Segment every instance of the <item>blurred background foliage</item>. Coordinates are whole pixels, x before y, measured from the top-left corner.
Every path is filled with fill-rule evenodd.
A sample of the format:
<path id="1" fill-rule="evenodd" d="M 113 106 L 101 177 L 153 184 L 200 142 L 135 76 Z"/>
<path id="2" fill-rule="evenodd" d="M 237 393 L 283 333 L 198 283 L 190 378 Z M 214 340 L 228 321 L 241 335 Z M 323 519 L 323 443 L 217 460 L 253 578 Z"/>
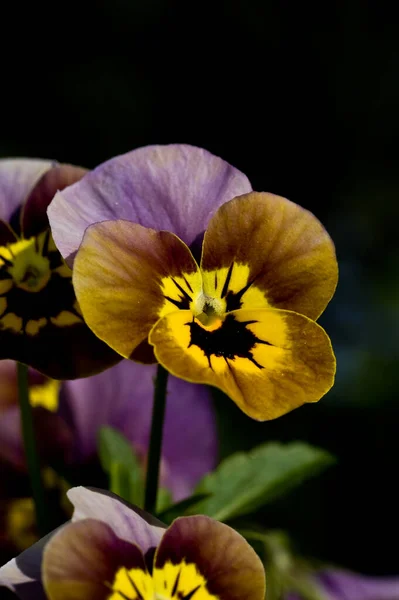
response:
<path id="1" fill-rule="evenodd" d="M 399 128 L 398 35 L 393 3 L 350 0 L 324 3 L 257 0 L 194 3 L 181 0 L 69 0 L 61 5 L 22 2 L 2 4 L 3 35 L 0 41 L 2 61 L 0 156 L 46 157 L 91 167 L 117 154 L 151 143 L 185 142 L 205 147 L 248 174 L 254 188 L 282 195 L 315 212 L 335 240 L 341 273 L 337 294 L 320 321 L 332 338 L 338 361 L 337 386 L 317 405 L 307 406 L 273 422 L 261 424 L 250 421 L 223 397 L 217 400 L 222 456 L 270 440 L 306 440 L 336 454 L 339 463 L 258 514 L 264 526 L 288 529 L 301 551 L 368 574 L 394 574 L 397 570 L 397 553 L 390 550 L 397 542 L 397 492 L 399 348 L 398 140 Z"/>

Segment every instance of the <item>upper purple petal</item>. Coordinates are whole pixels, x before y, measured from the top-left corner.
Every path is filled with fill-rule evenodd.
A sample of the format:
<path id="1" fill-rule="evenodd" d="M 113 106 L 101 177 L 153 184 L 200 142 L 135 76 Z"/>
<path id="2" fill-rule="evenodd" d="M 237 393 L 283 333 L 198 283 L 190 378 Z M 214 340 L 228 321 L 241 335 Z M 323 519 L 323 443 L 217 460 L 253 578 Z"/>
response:
<path id="1" fill-rule="evenodd" d="M 163 146 L 146 146 L 109 160 L 88 174 L 80 181 L 62 191 L 57 193 L 48 210 L 48 214 L 54 239 L 62 255 L 71 262 L 81 242 L 85 229 L 91 224 L 105 220 L 126 219 L 154 229 L 173 232 L 189 245 L 205 230 L 209 220 L 219 206 L 237 196 L 251 191 L 251 185 L 245 175 L 218 157 L 201 148 L 182 144 Z"/>
<path id="2" fill-rule="evenodd" d="M 21 206 L 35 185 L 44 174 L 55 165 L 54 161 L 35 159 L 2 159 L 0 162 L 0 219 L 8 222 L 16 209 Z"/>
<path id="3" fill-rule="evenodd" d="M 150 515 L 131 505 L 109 492 L 92 488 L 76 487 L 69 490 L 67 494 L 74 507 L 72 522 L 88 518 L 100 520 L 108 524 L 119 538 L 137 545 L 144 554 L 151 548 L 157 547 L 165 531 L 163 524 Z"/>
<path id="4" fill-rule="evenodd" d="M 324 592 L 328 594 L 328 598 L 332 600 L 399 600 L 399 577 L 383 578 L 378 578 L 361 575 L 342 570 L 329 569 L 318 574 L 318 579 Z"/>
<path id="5" fill-rule="evenodd" d="M 126 360 L 98 375 L 88 378 L 65 382 L 62 406 L 71 413 L 74 432 L 75 448 L 79 453 L 78 460 L 86 459 L 95 454 L 99 427 L 105 425 L 112 426 L 120 430 L 132 443 L 142 456 L 146 454 L 148 447 L 153 403 L 154 379 L 156 371 L 156 365 L 142 365 Z M 194 384 L 169 376 L 166 414 L 165 419 L 162 457 L 164 470 L 163 482 L 172 492 L 174 499 L 178 501 L 191 493 L 195 485 L 203 475 L 215 467 L 217 459 L 217 435 L 215 417 L 209 390 L 204 386 Z M 195 440 L 201 440 L 200 452 Z"/>

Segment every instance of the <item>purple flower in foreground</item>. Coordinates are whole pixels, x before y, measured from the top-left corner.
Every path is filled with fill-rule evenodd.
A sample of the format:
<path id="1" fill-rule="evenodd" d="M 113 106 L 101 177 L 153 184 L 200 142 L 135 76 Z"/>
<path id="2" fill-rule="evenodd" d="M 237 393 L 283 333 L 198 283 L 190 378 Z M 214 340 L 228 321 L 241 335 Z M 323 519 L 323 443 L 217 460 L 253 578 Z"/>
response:
<path id="1" fill-rule="evenodd" d="M 338 569 L 328 569 L 320 571 L 315 579 L 315 583 L 323 600 L 399 600 L 399 577 L 378 578 L 374 577 L 360 575 L 352 572 Z M 296 594 L 290 594 L 285 597 L 285 600 L 303 600 Z"/>
<path id="2" fill-rule="evenodd" d="M 120 430 L 130 441 L 144 464 L 148 447 L 152 408 L 153 384 L 156 365 L 141 365 L 125 360 L 100 374 L 83 379 L 59 383 L 32 372 L 30 390 L 41 453 L 43 460 L 56 457 L 73 468 L 87 464 L 95 457 L 98 431 L 101 426 L 108 425 Z M 177 501 L 189 495 L 200 478 L 215 466 L 217 454 L 217 436 L 215 419 L 209 390 L 203 386 L 188 383 L 171 376 L 168 382 L 168 398 L 165 420 L 161 473 L 162 483 L 171 490 L 173 498 Z M 12 361 L 0 361 L 0 457 L 10 462 L 18 469 L 24 469 L 24 455 L 20 429 L 19 409 L 16 403 L 16 364 Z M 197 440 L 201 440 L 201 451 L 198 450 Z"/>
<path id="3" fill-rule="evenodd" d="M 0 582 L 13 589 L 22 600 L 69 600 L 153 600 L 153 598 L 192 600 L 263 600 L 265 592 L 265 575 L 261 561 L 245 539 L 228 526 L 203 516 L 177 518 L 168 529 L 148 515 L 128 505 L 109 493 L 83 488 L 73 488 L 68 494 L 75 508 L 72 523 L 67 524 L 0 569 Z"/>
<path id="4" fill-rule="evenodd" d="M 11 358 L 27 364 L 54 378 L 67 379 L 89 375 L 117 362 L 119 358 L 109 347 L 99 340 L 85 324 L 72 285 L 72 274 L 54 244 L 50 231 L 46 210 L 56 192 L 82 178 L 87 169 L 68 165 L 59 165 L 53 161 L 20 159 L 0 160 L 0 359 Z"/>

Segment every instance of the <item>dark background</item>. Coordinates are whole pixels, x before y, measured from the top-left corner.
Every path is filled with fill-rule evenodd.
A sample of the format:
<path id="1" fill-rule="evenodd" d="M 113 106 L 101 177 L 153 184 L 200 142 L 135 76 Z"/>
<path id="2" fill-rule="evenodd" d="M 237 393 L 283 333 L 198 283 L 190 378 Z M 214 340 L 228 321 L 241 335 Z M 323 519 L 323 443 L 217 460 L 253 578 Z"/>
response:
<path id="1" fill-rule="evenodd" d="M 336 243 L 341 275 L 337 294 L 320 321 L 332 338 L 338 361 L 337 386 L 317 405 L 304 407 L 272 423 L 258 424 L 250 421 L 224 399 L 219 400 L 224 453 L 269 439 L 306 439 L 337 454 L 338 465 L 261 515 L 265 526 L 288 528 L 303 551 L 371 575 L 397 573 L 398 452 L 399 316 L 398 169 L 399 96 L 398 65 L 399 46 L 397 21 L 388 3 L 372 4 L 364 0 L 320 3 L 250 0 L 199 3 L 180 0 L 72 0 L 62 3 L 2 3 L 2 62 L 0 155 L 52 158 L 91 167 L 115 155 L 149 143 L 184 142 L 202 146 L 225 159 L 248 175 L 255 189 L 280 194 L 310 209 L 322 220 Z"/>

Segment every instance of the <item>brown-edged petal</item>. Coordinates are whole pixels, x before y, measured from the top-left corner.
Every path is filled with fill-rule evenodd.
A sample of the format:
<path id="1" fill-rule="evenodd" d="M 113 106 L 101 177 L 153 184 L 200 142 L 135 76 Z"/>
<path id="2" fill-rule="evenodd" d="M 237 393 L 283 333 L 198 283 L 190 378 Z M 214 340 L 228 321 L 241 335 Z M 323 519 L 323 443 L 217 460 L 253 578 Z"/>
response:
<path id="1" fill-rule="evenodd" d="M 56 534 L 52 538 L 45 548 L 43 556 L 42 574 L 44 587 L 50 600 L 105 600 L 112 594 L 112 586 L 117 572 L 121 568 L 145 570 L 144 558 L 138 547 L 118 538 L 108 524 L 94 519 L 86 519 L 81 521 L 68 524 Z"/>
<path id="2" fill-rule="evenodd" d="M 181 311 L 172 313 L 159 320 L 150 333 L 149 340 L 154 346 L 155 355 L 160 363 L 173 374 L 189 381 L 213 385 L 224 391 L 248 416 L 261 421 L 276 418 L 307 402 L 316 402 L 333 386 L 335 370 L 335 359 L 328 336 L 320 326 L 303 315 L 289 311 L 270 309 L 249 310 L 242 309 L 229 313 L 206 328 L 199 320 L 193 318 L 190 311 Z"/>
<path id="3" fill-rule="evenodd" d="M 201 276 L 198 267 L 187 246 L 172 233 L 152 230 L 128 221 L 104 221 L 88 228 L 74 262 L 73 281 L 75 290 L 85 321 L 97 336 L 124 357 L 129 357 L 137 346 L 147 339 L 150 330 L 159 318 L 170 312 L 189 307 L 195 294 L 201 291 Z"/>
<path id="4" fill-rule="evenodd" d="M 205 516 L 194 516 L 177 518 L 165 534 L 155 555 L 154 572 L 154 582 L 155 592 L 164 597 L 201 600 L 264 600 L 265 592 L 265 575 L 263 566 L 259 558 L 244 538 L 228 526 Z"/>
<path id="5" fill-rule="evenodd" d="M 322 313 L 334 292 L 337 283 L 338 271 L 333 242 L 324 228 L 313 214 L 288 200 L 271 194 L 253 192 L 236 198 L 222 205 L 211 219 L 204 238 L 201 268 L 203 275 L 205 292 L 209 295 L 225 299 L 228 311 L 243 308 L 277 308 L 291 310 L 315 319 Z"/>

